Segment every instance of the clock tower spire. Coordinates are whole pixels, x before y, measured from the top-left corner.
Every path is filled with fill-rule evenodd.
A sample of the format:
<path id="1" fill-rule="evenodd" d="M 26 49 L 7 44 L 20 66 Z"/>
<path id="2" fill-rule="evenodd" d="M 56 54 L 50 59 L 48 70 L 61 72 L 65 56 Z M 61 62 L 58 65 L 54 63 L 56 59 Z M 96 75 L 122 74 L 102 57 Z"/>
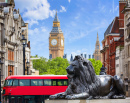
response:
<path id="1" fill-rule="evenodd" d="M 97 38 L 95 47 L 95 51 L 93 55 L 94 55 L 94 59 L 97 60 L 101 60 L 101 59 L 100 46 L 98 34 L 98 31 L 97 34 Z"/>
<path id="2" fill-rule="evenodd" d="M 53 27 L 50 33 L 49 40 L 49 58 L 52 59 L 56 58 L 57 57 L 62 57 L 63 59 L 64 51 L 64 36 L 62 31 L 60 27 L 60 22 L 57 15 L 57 10 L 55 16 L 53 23 Z"/>

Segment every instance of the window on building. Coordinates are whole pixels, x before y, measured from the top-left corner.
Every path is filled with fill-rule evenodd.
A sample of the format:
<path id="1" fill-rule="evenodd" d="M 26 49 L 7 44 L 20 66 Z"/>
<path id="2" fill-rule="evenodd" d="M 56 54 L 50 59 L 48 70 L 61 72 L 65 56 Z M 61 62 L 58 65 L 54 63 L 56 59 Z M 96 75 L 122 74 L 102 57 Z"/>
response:
<path id="1" fill-rule="evenodd" d="M 14 51 L 10 49 L 8 49 L 8 60 L 13 61 L 14 61 Z"/>
<path id="2" fill-rule="evenodd" d="M 54 24 L 54 26 L 57 26 L 57 24 Z"/>
<path id="3" fill-rule="evenodd" d="M 99 45 L 97 45 L 97 49 L 99 49 Z"/>
<path id="4" fill-rule="evenodd" d="M 10 65 L 8 65 L 8 76 L 13 75 L 14 75 L 14 66 Z"/>

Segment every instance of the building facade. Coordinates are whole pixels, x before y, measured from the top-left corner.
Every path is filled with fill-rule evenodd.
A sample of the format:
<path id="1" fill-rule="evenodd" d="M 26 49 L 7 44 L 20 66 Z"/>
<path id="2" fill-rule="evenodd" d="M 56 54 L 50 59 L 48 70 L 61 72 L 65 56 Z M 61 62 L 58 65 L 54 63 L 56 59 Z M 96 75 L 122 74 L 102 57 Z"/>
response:
<path id="1" fill-rule="evenodd" d="M 93 55 L 94 55 L 94 59 L 96 60 L 100 60 L 101 62 L 101 55 L 100 50 L 100 46 L 98 34 L 97 32 L 97 38 L 95 46 L 95 51 Z"/>
<path id="2" fill-rule="evenodd" d="M 57 11 L 55 17 L 56 18 L 54 18 L 52 31 L 50 32 L 49 41 L 49 59 L 53 59 L 57 57 L 62 57 L 63 59 L 64 53 L 64 36 L 62 31 L 60 27 L 60 22 L 57 15 Z"/>
<path id="3" fill-rule="evenodd" d="M 104 64 L 107 69 L 107 74 L 114 75 L 116 74 L 116 66 L 120 66 L 116 64 L 119 60 L 117 59 L 120 59 L 116 57 L 116 47 L 121 46 L 119 47 L 123 47 L 124 45 L 124 13 L 123 15 L 122 11 L 124 8 L 127 2 L 127 0 L 120 0 L 119 3 L 119 17 L 115 17 L 115 18 L 112 22 L 108 27 L 105 33 L 104 34 L 104 40 L 102 41 L 103 49 L 101 50 L 103 61 L 103 66 Z"/>
<path id="4" fill-rule="evenodd" d="M 123 11 L 122 12 L 124 15 L 124 48 L 121 52 L 120 54 L 121 56 L 119 57 L 124 59 L 120 60 L 120 62 L 122 65 L 121 64 L 119 74 L 121 75 L 125 82 L 126 88 L 126 96 L 129 96 L 130 98 L 130 1 L 128 0 L 128 1 Z M 122 52 L 122 56 L 121 54 Z"/>
<path id="5" fill-rule="evenodd" d="M 2 86 L 4 81 L 4 80 L 7 76 L 12 75 L 23 75 L 23 50 L 22 39 L 22 35 L 24 35 L 26 39 L 27 37 L 28 39 L 28 24 L 25 24 L 19 12 L 19 10 L 14 9 L 15 5 L 14 0 L 6 0 L 6 2 L 2 1 L 0 3 L 0 57 L 3 63 L 2 68 L 1 75 L 3 75 L 2 78 Z M 26 41 L 28 45 L 24 48 L 29 49 L 30 47 L 30 43 L 28 40 Z M 29 51 L 29 56 L 30 54 L 30 49 Z M 29 57 L 28 58 L 29 60 Z"/>
<path id="6" fill-rule="evenodd" d="M 107 69 L 107 74 L 114 75 L 115 75 L 115 53 L 114 53 L 116 48 L 117 42 L 120 38 L 119 29 L 118 22 L 119 24 L 118 19 L 120 18 L 116 17 L 109 26 L 104 34 L 104 40 L 102 42 L 103 49 L 101 51 L 103 60 L 103 64 Z"/>

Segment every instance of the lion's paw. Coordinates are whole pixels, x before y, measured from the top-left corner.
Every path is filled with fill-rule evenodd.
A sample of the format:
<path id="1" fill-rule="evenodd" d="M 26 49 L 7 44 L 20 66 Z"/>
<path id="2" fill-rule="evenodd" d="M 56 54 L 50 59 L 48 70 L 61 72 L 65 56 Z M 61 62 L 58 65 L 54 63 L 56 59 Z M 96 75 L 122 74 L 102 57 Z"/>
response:
<path id="1" fill-rule="evenodd" d="M 102 96 L 104 97 L 100 97 L 100 99 L 109 99 L 109 97 L 107 96 Z"/>
<path id="2" fill-rule="evenodd" d="M 50 95 L 49 98 L 51 100 L 57 99 L 57 95 Z"/>
<path id="3" fill-rule="evenodd" d="M 64 98 L 67 99 L 71 100 L 75 98 L 74 97 L 70 95 L 68 95 Z"/>
<path id="4" fill-rule="evenodd" d="M 65 99 L 65 95 L 63 94 L 58 94 L 57 97 L 59 99 Z"/>

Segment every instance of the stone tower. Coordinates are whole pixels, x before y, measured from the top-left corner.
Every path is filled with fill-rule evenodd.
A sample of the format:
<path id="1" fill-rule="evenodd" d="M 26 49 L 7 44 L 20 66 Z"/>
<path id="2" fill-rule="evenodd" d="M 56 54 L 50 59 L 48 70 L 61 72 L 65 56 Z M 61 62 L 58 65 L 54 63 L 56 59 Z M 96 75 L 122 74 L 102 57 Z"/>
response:
<path id="1" fill-rule="evenodd" d="M 57 11 L 56 13 L 55 16 L 53 23 L 53 27 L 51 33 L 50 31 L 49 42 L 49 58 L 52 59 L 53 59 L 57 57 L 62 57 L 63 59 L 64 53 L 64 36 L 62 31 L 60 27 L 60 22 L 57 15 Z"/>
<path id="2" fill-rule="evenodd" d="M 94 59 L 97 60 L 101 60 L 100 45 L 99 41 L 98 32 L 97 34 L 97 38 L 95 47 L 95 51 L 93 55 L 94 55 Z"/>

